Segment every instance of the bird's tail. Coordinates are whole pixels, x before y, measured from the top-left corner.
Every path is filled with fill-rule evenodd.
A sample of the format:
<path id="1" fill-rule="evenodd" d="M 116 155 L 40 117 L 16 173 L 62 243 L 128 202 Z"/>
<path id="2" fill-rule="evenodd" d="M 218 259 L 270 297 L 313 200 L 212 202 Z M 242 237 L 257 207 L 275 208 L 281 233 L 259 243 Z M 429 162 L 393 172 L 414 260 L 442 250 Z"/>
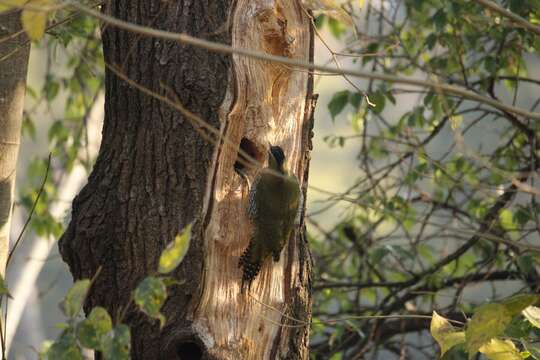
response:
<path id="1" fill-rule="evenodd" d="M 261 268 L 261 263 L 260 259 L 257 260 L 253 253 L 253 247 L 251 241 L 250 243 L 242 255 L 239 260 L 238 267 L 242 268 L 243 272 L 242 279 L 241 291 L 244 292 L 245 287 L 250 288 L 252 282 L 258 274 Z"/>

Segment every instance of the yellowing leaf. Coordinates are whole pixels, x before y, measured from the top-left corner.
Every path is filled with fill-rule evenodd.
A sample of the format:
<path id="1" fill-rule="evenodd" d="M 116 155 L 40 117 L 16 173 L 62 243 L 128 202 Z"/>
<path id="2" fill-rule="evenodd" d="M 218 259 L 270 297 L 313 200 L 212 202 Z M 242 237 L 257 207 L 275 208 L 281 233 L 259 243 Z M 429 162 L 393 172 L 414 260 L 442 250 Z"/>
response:
<path id="1" fill-rule="evenodd" d="M 473 358 L 480 348 L 487 343 L 493 338 L 501 334 L 511 321 L 512 318 L 508 312 L 505 306 L 501 304 L 494 303 L 483 305 L 476 309 L 473 316 L 466 329 L 466 348 L 470 358 Z"/>
<path id="2" fill-rule="evenodd" d="M 131 338 L 130 329 L 127 325 L 119 324 L 104 338 L 102 348 L 103 358 L 107 360 L 126 360 L 130 359 Z"/>
<path id="3" fill-rule="evenodd" d="M 83 347 L 91 349 L 100 349 L 104 337 L 108 332 L 112 330 L 112 320 L 107 311 L 103 308 L 98 306 L 93 308 L 87 319 L 84 320 L 79 323 L 76 329 L 77 338 Z"/>
<path id="4" fill-rule="evenodd" d="M 518 229 L 519 228 L 517 224 L 515 222 L 513 218 L 513 215 L 511 211 L 506 209 L 502 209 L 499 214 L 499 216 L 500 224 L 503 229 L 507 231 L 514 231 Z"/>
<path id="5" fill-rule="evenodd" d="M 190 243 L 191 233 L 192 224 L 189 224 L 175 238 L 173 242 L 169 244 L 165 250 L 161 254 L 159 262 L 159 272 L 163 274 L 169 273 L 175 269 L 183 260 L 189 248 Z"/>
<path id="6" fill-rule="evenodd" d="M 439 345 L 441 349 L 441 357 L 450 349 L 454 346 L 465 342 L 465 333 L 462 331 L 458 331 L 452 326 L 448 320 L 438 314 L 434 310 L 432 317 L 430 328 L 431 335 L 432 335 Z"/>
<path id="7" fill-rule="evenodd" d="M 1 12 L 12 9 L 13 8 L 20 7 L 25 4 L 27 0 L 3 0 L 1 1 L 0 2 L 0 12 Z"/>
<path id="8" fill-rule="evenodd" d="M 522 313 L 532 325 L 538 328 L 540 328 L 540 307 L 530 306 L 523 310 Z"/>
<path id="9" fill-rule="evenodd" d="M 51 0 L 30 0 L 27 4 L 32 6 L 23 9 L 22 13 L 21 18 L 22 25 L 28 36 L 32 40 L 38 40 L 42 38 L 44 34 L 47 22 L 48 13 L 45 9 L 43 10 L 39 9 L 39 7 L 45 8 L 49 5 Z"/>
<path id="10" fill-rule="evenodd" d="M 485 355 L 489 360 L 521 360 L 522 358 L 519 352 L 513 343 L 509 340 L 494 339 L 480 347 L 479 351 Z"/>
<path id="11" fill-rule="evenodd" d="M 452 130 L 457 130 L 460 126 L 463 120 L 463 116 L 451 116 L 450 119 L 451 126 Z"/>
<path id="12" fill-rule="evenodd" d="M 162 279 L 150 276 L 144 279 L 137 287 L 134 292 L 134 302 L 138 305 L 141 310 L 151 317 L 159 319 L 161 328 L 165 325 L 166 319 L 164 315 L 160 311 L 167 297 L 167 289 Z"/>

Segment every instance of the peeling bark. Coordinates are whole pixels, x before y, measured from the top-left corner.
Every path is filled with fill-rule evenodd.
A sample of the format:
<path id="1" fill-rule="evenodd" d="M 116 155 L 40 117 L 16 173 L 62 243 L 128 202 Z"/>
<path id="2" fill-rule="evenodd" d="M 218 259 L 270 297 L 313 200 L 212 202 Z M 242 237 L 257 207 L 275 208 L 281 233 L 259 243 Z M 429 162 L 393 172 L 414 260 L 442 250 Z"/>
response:
<path id="1" fill-rule="evenodd" d="M 8 254 L 10 228 L 14 196 L 16 167 L 20 142 L 26 80 L 30 46 L 25 34 L 21 32 L 21 26 L 18 12 L 9 11 L 0 15 L 0 54 L 0 58 L 7 57 L 0 64 L 0 275 L 5 278 L 5 270 Z"/>
<path id="2" fill-rule="evenodd" d="M 132 329 L 132 358 L 137 359 L 185 359 L 198 358 L 221 359 L 307 359 L 311 298 L 311 263 L 303 222 L 296 230 L 278 263 L 266 262 L 248 294 L 240 295 L 241 272 L 237 267 L 239 257 L 249 242 L 249 226 L 245 213 L 248 188 L 234 170 L 239 144 L 248 139 L 254 155 L 261 161 L 269 142 L 284 147 L 290 169 L 299 177 L 305 194 L 312 124 L 312 80 L 309 72 L 236 56 L 231 57 L 163 40 L 147 38 L 107 26 L 103 33 L 105 61 L 122 69 L 133 80 L 159 94 L 170 97 L 171 89 L 183 105 L 220 131 L 230 141 L 213 144 L 202 138 L 189 121 L 168 106 L 128 85 L 110 71 L 106 72 L 106 98 L 103 140 L 97 161 L 87 184 L 73 202 L 72 219 L 58 246 L 75 279 L 91 277 L 101 269 L 85 305 L 86 312 L 97 305 L 106 307 L 116 320 L 129 302 L 130 293 L 143 278 L 155 270 L 160 252 L 186 224 L 195 221 L 191 246 L 185 259 L 173 276 L 186 281 L 183 285 L 171 288 L 163 311 L 168 323 L 160 332 L 158 324 L 130 305 L 123 319 Z M 123 20 L 233 45 L 311 61 L 313 40 L 308 19 L 299 1 L 271 0 L 220 0 L 163 2 L 156 0 L 119 0 L 107 3 L 106 12 Z"/>

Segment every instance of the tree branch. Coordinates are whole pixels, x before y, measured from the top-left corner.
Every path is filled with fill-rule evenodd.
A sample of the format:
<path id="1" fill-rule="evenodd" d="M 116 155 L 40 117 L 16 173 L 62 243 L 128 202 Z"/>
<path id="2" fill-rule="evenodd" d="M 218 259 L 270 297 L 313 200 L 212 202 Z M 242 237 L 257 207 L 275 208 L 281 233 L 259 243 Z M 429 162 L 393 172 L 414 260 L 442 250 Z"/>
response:
<path id="1" fill-rule="evenodd" d="M 513 22 L 534 33 L 537 35 L 540 35 L 540 27 L 532 24 L 522 17 L 514 13 L 503 8 L 497 4 L 489 0 L 477 0 L 478 3 L 487 8 L 509 19 Z"/>
<path id="2" fill-rule="evenodd" d="M 457 95 L 467 99 L 472 100 L 489 105 L 500 110 L 510 112 L 520 116 L 540 120 L 540 113 L 532 112 L 496 101 L 490 98 L 480 95 L 457 86 L 422 80 L 356 70 L 338 69 L 334 67 L 319 65 L 301 60 L 287 57 L 273 55 L 258 51 L 248 49 L 232 47 L 231 46 L 207 40 L 201 39 L 182 33 L 174 33 L 134 24 L 109 16 L 72 1 L 66 3 L 91 16 L 93 16 L 113 26 L 146 36 L 160 38 L 174 41 L 208 50 L 213 52 L 242 55 L 250 58 L 282 64 L 298 68 L 314 70 L 325 72 L 332 74 L 347 75 L 363 78 L 422 87 L 428 87 L 440 92 Z"/>

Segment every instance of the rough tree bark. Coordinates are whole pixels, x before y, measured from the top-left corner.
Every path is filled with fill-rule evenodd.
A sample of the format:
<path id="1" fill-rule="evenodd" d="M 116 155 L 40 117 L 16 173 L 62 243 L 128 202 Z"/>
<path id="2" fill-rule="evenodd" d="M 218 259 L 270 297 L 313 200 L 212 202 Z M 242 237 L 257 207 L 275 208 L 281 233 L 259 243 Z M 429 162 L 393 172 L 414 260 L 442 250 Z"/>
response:
<path id="1" fill-rule="evenodd" d="M 26 79 L 30 45 L 25 34 L 21 29 L 19 12 L 7 11 L 0 15 L 0 59 L 0 107 L 0 274 L 4 277 L 8 254 L 10 228 L 14 196 L 16 167 L 20 142 Z"/>
<path id="2" fill-rule="evenodd" d="M 59 244 L 61 252 L 75 279 L 90 278 L 101 268 L 85 305 L 86 311 L 97 305 L 106 307 L 115 318 L 129 300 L 131 292 L 140 280 L 155 270 L 161 250 L 189 223 L 194 222 L 193 238 L 187 256 L 175 275 L 186 283 L 172 288 L 163 310 L 168 324 L 160 331 L 158 325 L 131 306 L 123 319 L 132 329 L 132 358 L 137 359 L 279 359 L 307 359 L 311 298 L 311 262 L 302 220 L 277 264 L 267 262 L 248 294 L 240 294 L 241 273 L 237 266 L 239 257 L 249 242 L 249 225 L 246 216 L 247 186 L 234 169 L 239 145 L 260 161 L 265 161 L 268 142 L 282 146 L 289 160 L 288 164 L 306 190 L 313 113 L 312 80 L 309 73 L 261 61 L 211 53 L 205 50 L 135 34 L 107 26 L 103 32 L 105 61 L 120 68 L 133 80 L 159 94 L 170 97 L 172 91 L 182 104 L 221 132 L 230 142 L 211 143 L 201 137 L 188 120 L 170 107 L 127 84 L 110 71 L 106 72 L 106 102 L 102 144 L 98 158 L 87 184 L 73 202 L 72 219 Z M 171 2 L 156 0 L 118 0 L 107 2 L 105 12 L 130 22 L 280 55 L 311 61 L 313 40 L 307 15 L 297 0 L 182 0 Z"/>

